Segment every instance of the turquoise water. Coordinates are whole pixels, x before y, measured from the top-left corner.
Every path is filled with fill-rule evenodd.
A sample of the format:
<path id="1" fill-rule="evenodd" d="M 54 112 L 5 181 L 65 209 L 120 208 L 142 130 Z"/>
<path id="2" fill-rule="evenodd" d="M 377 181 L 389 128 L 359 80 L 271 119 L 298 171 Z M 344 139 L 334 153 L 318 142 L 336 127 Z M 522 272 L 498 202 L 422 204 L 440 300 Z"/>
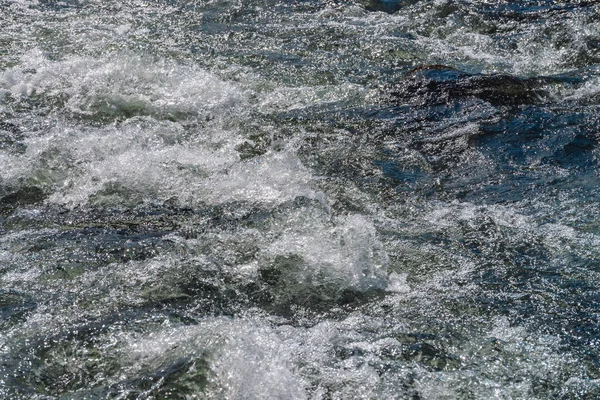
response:
<path id="1" fill-rule="evenodd" d="M 0 1 L 0 399 L 592 399 L 600 397 L 600 290 L 599 122 L 600 6 L 596 2 L 372 1 L 37 1 Z"/>

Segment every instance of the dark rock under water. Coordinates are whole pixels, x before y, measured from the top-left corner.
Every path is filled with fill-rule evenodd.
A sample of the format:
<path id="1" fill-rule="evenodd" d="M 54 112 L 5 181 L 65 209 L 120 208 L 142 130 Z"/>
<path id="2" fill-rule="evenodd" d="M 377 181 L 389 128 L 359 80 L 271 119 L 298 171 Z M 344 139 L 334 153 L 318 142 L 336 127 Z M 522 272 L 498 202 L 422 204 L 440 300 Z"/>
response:
<path id="1" fill-rule="evenodd" d="M 363 4 L 366 9 L 370 11 L 380 11 L 390 13 L 394 13 L 398 11 L 404 7 L 415 4 L 419 1 L 417 0 L 359 0 L 360 3 Z"/>
<path id="2" fill-rule="evenodd" d="M 409 71 L 401 81 L 386 90 L 393 101 L 401 104 L 406 103 L 413 105 L 432 105 L 445 104 L 460 99 L 477 98 L 496 106 L 507 106 L 537 104 L 542 104 L 551 100 L 549 91 L 553 85 L 572 85 L 581 83 L 581 79 L 564 77 L 542 77 L 524 78 L 502 74 L 472 74 L 442 65 L 420 67 Z"/>

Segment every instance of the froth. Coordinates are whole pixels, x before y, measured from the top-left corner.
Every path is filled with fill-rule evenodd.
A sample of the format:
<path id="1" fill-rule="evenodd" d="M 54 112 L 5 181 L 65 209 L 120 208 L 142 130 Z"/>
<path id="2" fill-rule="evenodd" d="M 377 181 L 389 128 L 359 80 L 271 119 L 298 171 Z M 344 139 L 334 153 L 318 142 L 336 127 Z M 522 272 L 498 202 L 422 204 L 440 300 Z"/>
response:
<path id="1" fill-rule="evenodd" d="M 66 99 L 66 109 L 71 112 L 92 118 L 117 118 L 132 115 L 158 115 L 175 118 L 183 114 L 197 115 L 213 111 L 217 108 L 230 108 L 244 97 L 243 93 L 232 85 L 223 81 L 211 73 L 190 65 L 183 65 L 171 60 L 150 58 L 128 53 L 108 54 L 101 58 L 95 58 L 72 56 L 59 61 L 51 61 L 40 50 L 33 50 L 23 56 L 22 64 L 5 71 L 0 79 L 0 87 L 4 92 L 16 97 L 26 97 L 34 95 L 43 95 L 56 98 Z"/>
<path id="2" fill-rule="evenodd" d="M 387 255 L 378 239 L 372 222 L 362 215 L 351 215 L 340 218 L 331 225 L 304 215 L 292 215 L 286 224 L 289 228 L 284 231 L 282 236 L 269 247 L 266 251 L 269 257 L 284 256 L 296 256 L 301 258 L 305 264 L 305 271 L 298 271 L 297 279 L 309 282 L 315 279 L 320 279 L 327 283 L 335 282 L 338 287 L 364 291 L 371 289 L 383 289 L 387 283 L 386 272 L 388 260 Z"/>
<path id="3" fill-rule="evenodd" d="M 208 362 L 207 381 L 207 389 L 202 398 L 211 399 L 231 399 L 288 398 L 301 399 L 306 398 L 305 381 L 298 373 L 294 358 L 294 350 L 299 344 L 289 340 L 267 325 L 254 321 L 219 318 L 202 321 L 197 327 L 167 329 L 142 338 L 131 337 L 123 352 L 131 369 L 138 370 L 151 369 L 179 358 L 205 357 Z"/>

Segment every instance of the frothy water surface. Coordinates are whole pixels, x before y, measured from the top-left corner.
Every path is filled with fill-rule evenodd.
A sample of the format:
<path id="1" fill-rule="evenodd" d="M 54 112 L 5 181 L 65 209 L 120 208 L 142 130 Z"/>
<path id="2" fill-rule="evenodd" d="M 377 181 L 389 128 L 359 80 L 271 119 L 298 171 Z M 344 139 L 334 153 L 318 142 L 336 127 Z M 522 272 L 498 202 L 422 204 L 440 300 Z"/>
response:
<path id="1" fill-rule="evenodd" d="M 600 397 L 599 309 L 600 255 L 598 140 L 600 36 L 600 8 L 596 2 L 372 1 L 121 1 L 0 1 L 0 398 L 21 399 L 588 399 Z"/>

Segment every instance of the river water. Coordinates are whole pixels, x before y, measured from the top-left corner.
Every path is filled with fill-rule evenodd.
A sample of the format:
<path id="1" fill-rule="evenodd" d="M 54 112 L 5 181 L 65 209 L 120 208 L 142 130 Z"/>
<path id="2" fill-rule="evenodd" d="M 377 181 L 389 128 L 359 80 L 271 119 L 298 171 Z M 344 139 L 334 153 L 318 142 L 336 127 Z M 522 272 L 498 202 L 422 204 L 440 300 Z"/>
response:
<path id="1" fill-rule="evenodd" d="M 0 0 L 0 399 L 595 399 L 600 397 L 600 7 L 599 2 L 446 0 L 423 1 L 249 0 L 176 1 L 172 0 L 76 1 Z"/>

